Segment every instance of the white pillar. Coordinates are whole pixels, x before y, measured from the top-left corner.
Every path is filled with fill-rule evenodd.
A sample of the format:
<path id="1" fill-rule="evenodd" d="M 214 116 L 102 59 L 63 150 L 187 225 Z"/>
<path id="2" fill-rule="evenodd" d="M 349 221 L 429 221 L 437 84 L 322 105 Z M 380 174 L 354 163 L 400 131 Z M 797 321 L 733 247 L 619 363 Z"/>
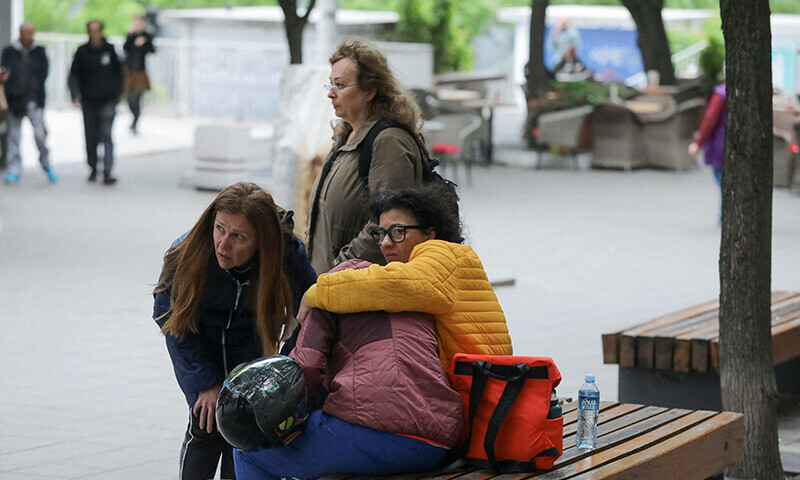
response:
<path id="1" fill-rule="evenodd" d="M 338 7 L 338 0 L 319 0 L 316 7 L 320 14 L 315 25 L 316 37 L 314 63 L 323 65 L 327 65 L 328 58 L 339 41 L 338 34 L 338 29 L 336 21 L 336 11 Z"/>
<path id="2" fill-rule="evenodd" d="M 24 16 L 24 5 L 23 0 L 17 0 L 7 1 L 0 0 L 0 49 L 17 38 L 20 25 Z"/>
<path id="3" fill-rule="evenodd" d="M 12 38 L 17 38 L 19 30 L 19 28 L 24 21 L 24 0 L 11 0 L 11 34 Z"/>

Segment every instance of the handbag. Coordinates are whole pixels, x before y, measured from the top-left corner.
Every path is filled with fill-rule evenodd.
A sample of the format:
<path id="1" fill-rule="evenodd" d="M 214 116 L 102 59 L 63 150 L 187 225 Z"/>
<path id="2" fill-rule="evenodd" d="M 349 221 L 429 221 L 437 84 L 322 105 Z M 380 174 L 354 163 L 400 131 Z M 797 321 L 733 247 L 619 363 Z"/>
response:
<path id="1" fill-rule="evenodd" d="M 449 372 L 451 383 L 462 397 L 466 431 L 466 439 L 460 448 L 468 464 L 483 468 L 492 468 L 505 473 L 527 472 L 550 468 L 563 451 L 563 417 L 555 395 L 555 387 L 561 382 L 561 374 L 550 357 L 495 356 L 456 353 Z"/>
<path id="2" fill-rule="evenodd" d="M 8 106 L 7 99 L 5 93 L 4 86 L 0 83 L 0 124 L 6 120 L 8 110 Z"/>

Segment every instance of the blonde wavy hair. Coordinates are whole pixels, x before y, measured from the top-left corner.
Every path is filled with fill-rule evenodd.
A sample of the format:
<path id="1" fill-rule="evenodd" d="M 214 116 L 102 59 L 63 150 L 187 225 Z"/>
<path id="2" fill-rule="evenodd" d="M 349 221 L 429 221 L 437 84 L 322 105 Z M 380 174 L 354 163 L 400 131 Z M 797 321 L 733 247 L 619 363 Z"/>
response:
<path id="1" fill-rule="evenodd" d="M 283 268 L 284 246 L 284 236 L 291 233 L 281 226 L 278 211 L 271 195 L 253 183 L 241 182 L 225 188 L 207 208 L 182 242 L 168 250 L 164 257 L 164 267 L 154 293 L 170 290 L 170 309 L 160 318 L 168 317 L 162 328 L 162 333 L 182 337 L 187 331 L 198 332 L 197 318 L 209 271 L 216 260 L 213 241 L 213 227 L 217 212 L 244 215 L 255 229 L 257 237 L 257 250 L 254 257 L 250 279 L 249 298 L 254 314 L 254 332 L 261 341 L 264 356 L 277 353 L 282 333 L 289 326 L 292 303 L 291 290 Z"/>
<path id="2" fill-rule="evenodd" d="M 403 124 L 418 132 L 422 125 L 420 109 L 411 93 L 398 82 L 393 73 L 384 54 L 376 47 L 363 39 L 351 36 L 340 43 L 329 59 L 331 65 L 344 58 L 348 58 L 356 64 L 357 70 L 357 82 L 359 89 L 366 91 L 374 87 L 376 93 L 371 102 L 371 113 L 382 119 L 391 119 Z M 334 125 L 334 132 L 339 136 L 347 136 L 352 130 L 352 126 L 340 119 Z"/>

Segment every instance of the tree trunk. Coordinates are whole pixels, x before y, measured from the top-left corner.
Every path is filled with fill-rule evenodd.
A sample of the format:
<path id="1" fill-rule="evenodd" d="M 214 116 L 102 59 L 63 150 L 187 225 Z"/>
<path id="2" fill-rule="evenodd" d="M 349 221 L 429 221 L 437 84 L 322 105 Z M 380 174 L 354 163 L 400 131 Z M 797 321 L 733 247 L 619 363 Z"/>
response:
<path id="1" fill-rule="evenodd" d="M 545 15 L 549 0 L 532 0 L 531 5 L 531 14 L 528 68 L 526 82 L 526 95 L 528 99 L 536 98 L 546 91 L 547 75 L 544 63 Z"/>
<path id="2" fill-rule="evenodd" d="M 279 0 L 279 4 L 283 10 L 284 16 L 284 24 L 289 48 L 291 64 L 301 64 L 303 60 L 302 55 L 302 39 L 303 31 L 308 19 L 308 17 L 315 4 L 316 0 L 310 0 L 306 11 L 304 15 L 298 17 L 297 10 L 296 0 Z"/>
<path id="3" fill-rule="evenodd" d="M 769 0 L 721 0 L 721 19 L 726 48 L 727 117 L 722 188 L 722 233 L 719 264 L 720 274 L 720 345 L 721 389 L 724 410 L 744 413 L 746 429 L 744 459 L 728 469 L 726 475 L 738 478 L 784 479 L 778 447 L 777 426 L 777 389 L 772 360 L 770 317 L 772 200 L 773 180 L 771 46 Z"/>
<path id="4" fill-rule="evenodd" d="M 652 70 L 658 71 L 660 75 L 660 85 L 676 85 L 677 83 L 671 59 L 671 53 L 662 17 L 663 0 L 621 0 L 622 4 L 628 9 L 637 27 L 638 35 L 637 43 L 641 52 L 645 71 Z"/>

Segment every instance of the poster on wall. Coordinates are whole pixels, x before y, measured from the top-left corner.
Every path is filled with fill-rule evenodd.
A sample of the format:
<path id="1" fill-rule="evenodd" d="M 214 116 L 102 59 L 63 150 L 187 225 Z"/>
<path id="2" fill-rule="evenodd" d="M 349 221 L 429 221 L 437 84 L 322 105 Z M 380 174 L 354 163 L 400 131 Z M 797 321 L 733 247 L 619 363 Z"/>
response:
<path id="1" fill-rule="evenodd" d="M 781 95 L 788 95 L 796 91 L 795 79 L 796 61 L 797 52 L 792 49 L 784 47 L 774 47 L 772 50 L 772 76 L 773 88 Z"/>

